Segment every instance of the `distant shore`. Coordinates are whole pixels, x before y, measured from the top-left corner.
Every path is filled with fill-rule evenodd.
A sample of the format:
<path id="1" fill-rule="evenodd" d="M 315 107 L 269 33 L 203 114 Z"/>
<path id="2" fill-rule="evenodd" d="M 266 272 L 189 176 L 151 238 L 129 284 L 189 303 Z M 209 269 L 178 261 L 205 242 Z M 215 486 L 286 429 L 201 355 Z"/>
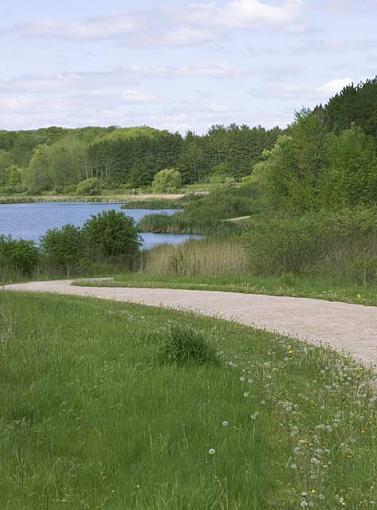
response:
<path id="1" fill-rule="evenodd" d="M 147 193 L 145 194 L 110 194 L 87 196 L 89 195 L 37 195 L 33 196 L 19 195 L 0 196 L 0 204 L 42 203 L 53 202 L 88 202 L 111 203 L 124 203 L 157 200 L 179 200 L 185 197 L 185 193 L 165 194 Z"/>

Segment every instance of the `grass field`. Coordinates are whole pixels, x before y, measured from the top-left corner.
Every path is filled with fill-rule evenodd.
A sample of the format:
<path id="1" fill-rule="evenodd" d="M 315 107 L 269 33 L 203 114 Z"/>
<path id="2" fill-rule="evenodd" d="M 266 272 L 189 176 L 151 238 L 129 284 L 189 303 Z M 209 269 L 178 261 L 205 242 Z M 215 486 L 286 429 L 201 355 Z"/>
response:
<path id="1" fill-rule="evenodd" d="M 301 508 L 336 509 L 371 509 L 377 502 L 377 407 L 372 375 L 349 360 L 330 351 L 225 322 L 139 306 L 63 297 L 0 294 L 0 506 L 1 510 L 82 509 L 193 509 L 288 510 Z M 193 330 L 213 346 L 219 363 L 161 364 L 159 353 L 173 326 L 179 326 L 183 337 Z"/>
<path id="2" fill-rule="evenodd" d="M 334 280 L 287 275 L 266 277 L 243 273 L 238 274 L 234 273 L 206 276 L 202 274 L 195 276 L 177 276 L 138 272 L 132 273 L 115 274 L 114 280 L 98 281 L 91 281 L 79 280 L 74 284 L 82 286 L 97 286 L 169 288 L 184 289 L 221 291 L 300 297 L 314 298 L 367 305 L 377 306 L 377 294 L 375 286 L 364 286 L 351 283 L 341 282 Z"/>

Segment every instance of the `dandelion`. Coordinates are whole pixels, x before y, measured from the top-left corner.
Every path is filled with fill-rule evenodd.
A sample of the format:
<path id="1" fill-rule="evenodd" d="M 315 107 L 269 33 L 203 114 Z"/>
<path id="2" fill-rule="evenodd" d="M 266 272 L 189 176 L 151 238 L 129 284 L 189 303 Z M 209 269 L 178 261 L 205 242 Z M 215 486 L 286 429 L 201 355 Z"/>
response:
<path id="1" fill-rule="evenodd" d="M 210 456 L 211 454 L 211 456 L 215 455 L 216 452 L 214 448 L 210 448 L 208 452 Z"/>

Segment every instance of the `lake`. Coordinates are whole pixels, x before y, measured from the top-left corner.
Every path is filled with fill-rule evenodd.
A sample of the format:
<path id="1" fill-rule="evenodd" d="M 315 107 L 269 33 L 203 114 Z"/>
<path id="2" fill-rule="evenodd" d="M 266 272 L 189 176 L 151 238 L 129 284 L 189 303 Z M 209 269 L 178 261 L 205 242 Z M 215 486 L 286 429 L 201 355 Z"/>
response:
<path id="1" fill-rule="evenodd" d="M 122 212 L 138 221 L 145 216 L 149 214 L 163 214 L 170 215 L 174 214 L 176 210 L 165 209 L 161 210 L 135 209 L 121 209 L 121 204 L 117 203 L 54 203 L 13 204 L 6 204 L 0 205 L 0 234 L 10 235 L 15 239 L 23 239 L 38 242 L 43 235 L 50 229 L 55 228 L 59 228 L 68 223 L 78 226 L 82 226 L 85 221 L 92 215 L 96 215 L 100 212 L 113 209 Z M 189 239 L 197 239 L 202 236 L 171 234 L 164 234 L 142 233 L 143 248 L 148 249 L 161 244 L 179 244 Z"/>

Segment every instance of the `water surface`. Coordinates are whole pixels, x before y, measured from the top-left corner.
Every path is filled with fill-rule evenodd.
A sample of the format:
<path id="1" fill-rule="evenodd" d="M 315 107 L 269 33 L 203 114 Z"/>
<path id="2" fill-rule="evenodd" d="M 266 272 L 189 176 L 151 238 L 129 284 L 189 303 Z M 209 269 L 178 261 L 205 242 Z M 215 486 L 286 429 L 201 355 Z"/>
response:
<path id="1" fill-rule="evenodd" d="M 169 209 L 159 210 L 137 209 L 121 209 L 121 204 L 117 203 L 80 203 L 52 202 L 50 203 L 14 204 L 4 204 L 0 205 L 0 234 L 10 235 L 15 239 L 24 239 L 39 242 L 40 238 L 50 229 L 55 228 L 59 228 L 69 223 L 78 226 L 82 226 L 84 222 L 92 216 L 104 211 L 111 210 L 121 211 L 125 214 L 139 221 L 145 216 L 149 214 L 161 214 L 172 215 L 177 211 Z M 178 244 L 193 238 L 200 238 L 200 236 L 171 234 L 164 234 L 142 233 L 143 248 L 147 249 L 160 244 Z"/>

